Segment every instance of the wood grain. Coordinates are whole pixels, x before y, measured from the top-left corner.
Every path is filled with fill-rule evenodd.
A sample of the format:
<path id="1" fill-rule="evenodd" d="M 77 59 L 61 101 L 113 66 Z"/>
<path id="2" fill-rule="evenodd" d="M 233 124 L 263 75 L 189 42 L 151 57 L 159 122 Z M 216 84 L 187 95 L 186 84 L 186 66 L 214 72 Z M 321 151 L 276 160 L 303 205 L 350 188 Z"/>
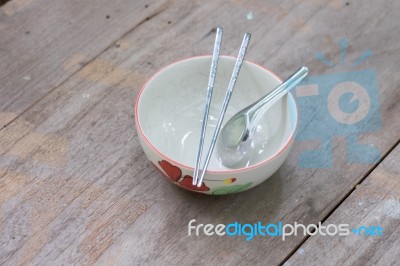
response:
<path id="1" fill-rule="evenodd" d="M 0 8 L 0 112 L 14 113 L 6 120 L 1 119 L 0 129 L 5 125 L 67 79 L 115 41 L 132 29 L 166 8 L 165 1 L 136 1 L 120 0 L 111 2 L 102 0 L 89 3 L 84 1 L 42 0 L 29 1 L 23 0 L 12 0 Z M 78 60 L 72 61 L 70 59 L 76 58 L 76 54 L 85 55 Z M 68 68 L 63 66 L 69 62 Z"/>
<path id="2" fill-rule="evenodd" d="M 368 227 L 373 226 L 379 226 L 383 228 L 383 236 L 365 236 L 364 230 L 361 237 L 352 233 L 348 236 L 333 236 L 329 237 L 317 236 L 311 236 L 284 265 L 362 265 L 396 265 L 400 256 L 400 169 L 399 161 L 400 155 L 400 146 L 398 145 L 385 159 L 355 190 L 332 214 L 323 224 L 349 224 L 350 228 L 358 228 L 363 225 Z"/>
<path id="3" fill-rule="evenodd" d="M 253 33 L 253 41 L 247 58 L 270 67 L 284 76 L 290 73 L 300 64 L 308 65 L 315 75 L 349 70 L 346 66 L 331 69 L 314 59 L 316 51 L 322 51 L 332 58 L 340 53 L 335 40 L 345 36 L 351 43 L 347 54 L 350 59 L 358 58 L 360 50 L 372 49 L 375 55 L 366 61 L 363 67 L 375 69 L 378 75 L 380 110 L 383 129 L 374 133 L 360 134 L 359 141 L 375 145 L 383 155 L 399 140 L 400 124 L 397 114 L 400 110 L 399 77 L 393 74 L 399 65 L 399 44 L 395 36 L 400 34 L 395 18 L 399 3 L 392 1 L 382 1 L 372 9 L 361 1 L 354 1 L 348 7 L 343 1 L 290 1 L 277 5 L 259 1 L 201 2 L 168 2 L 168 7 L 153 18 L 135 26 L 121 39 L 106 39 L 114 44 L 101 53 L 79 49 L 59 64 L 63 71 L 70 71 L 71 76 L 43 97 L 22 114 L 9 110 L 2 117 L 14 116 L 14 120 L 0 131 L 0 188 L 6 197 L 0 201 L 0 264 L 12 265 L 29 263 L 35 265 L 52 264 L 138 264 L 149 263 L 154 265 L 197 264 L 280 264 L 305 238 L 300 236 L 283 241 L 276 238 L 256 238 L 249 242 L 240 237 L 191 237 L 187 235 L 187 224 L 192 218 L 202 223 L 258 222 L 317 223 L 325 218 L 340 201 L 374 165 L 370 164 L 349 164 L 346 159 L 346 146 L 342 137 L 333 140 L 334 167 L 327 169 L 303 169 L 298 166 L 298 154 L 316 144 L 300 142 L 296 143 L 293 153 L 281 169 L 265 183 L 247 192 L 223 197 L 207 197 L 184 191 L 167 183 L 156 169 L 145 157 L 137 139 L 132 111 L 134 98 L 143 82 L 161 67 L 176 60 L 190 56 L 208 53 L 213 42 L 213 28 L 221 24 L 225 30 L 223 54 L 235 55 L 243 33 L 248 31 Z M 91 61 L 81 66 L 76 66 L 89 53 L 94 53 Z M 247 15 L 250 10 L 253 15 L 251 20 Z"/>

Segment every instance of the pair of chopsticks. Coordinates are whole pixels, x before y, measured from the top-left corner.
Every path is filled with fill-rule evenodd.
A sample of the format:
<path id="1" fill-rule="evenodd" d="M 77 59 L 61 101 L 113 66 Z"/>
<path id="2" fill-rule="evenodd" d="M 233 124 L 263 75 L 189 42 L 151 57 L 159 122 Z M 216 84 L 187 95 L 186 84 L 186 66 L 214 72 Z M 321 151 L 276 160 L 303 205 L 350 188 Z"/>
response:
<path id="1" fill-rule="evenodd" d="M 201 160 L 208 118 L 211 101 L 215 80 L 223 32 L 222 27 L 217 27 L 216 31 L 216 35 L 210 70 L 204 115 L 201 130 L 199 145 L 196 163 L 193 178 L 193 185 L 197 185 L 197 187 L 201 187 L 207 169 L 220 131 L 223 120 L 225 114 L 232 94 L 249 44 L 251 36 L 249 33 L 245 33 L 231 77 L 225 96 L 218 120 L 210 145 L 200 176 L 199 175 L 200 169 L 199 169 Z"/>

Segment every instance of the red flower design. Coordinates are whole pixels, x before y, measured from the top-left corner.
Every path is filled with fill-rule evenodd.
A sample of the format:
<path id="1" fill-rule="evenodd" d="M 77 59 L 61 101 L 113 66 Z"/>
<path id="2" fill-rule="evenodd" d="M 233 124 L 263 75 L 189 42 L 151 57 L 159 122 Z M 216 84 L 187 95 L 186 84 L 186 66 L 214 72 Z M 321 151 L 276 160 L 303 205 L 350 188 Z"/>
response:
<path id="1" fill-rule="evenodd" d="M 167 175 L 173 182 L 177 182 L 180 178 L 182 174 L 182 172 L 180 168 L 172 165 L 167 161 L 164 160 L 157 162 Z"/>
<path id="2" fill-rule="evenodd" d="M 208 191 L 211 189 L 210 188 L 206 186 L 204 182 L 203 181 L 201 187 L 197 187 L 197 186 L 192 184 L 193 177 L 188 175 L 185 175 L 182 179 L 182 172 L 180 168 L 171 164 L 167 161 L 163 160 L 162 161 L 158 161 L 158 163 L 165 173 L 170 180 L 175 183 L 187 189 L 194 191 Z"/>
<path id="3" fill-rule="evenodd" d="M 206 186 L 204 182 L 202 182 L 201 187 L 197 187 L 197 186 L 192 184 L 193 177 L 188 175 L 187 175 L 185 176 L 184 176 L 182 181 L 179 182 L 180 185 L 191 190 L 198 191 L 208 191 L 210 190 L 209 187 Z"/>

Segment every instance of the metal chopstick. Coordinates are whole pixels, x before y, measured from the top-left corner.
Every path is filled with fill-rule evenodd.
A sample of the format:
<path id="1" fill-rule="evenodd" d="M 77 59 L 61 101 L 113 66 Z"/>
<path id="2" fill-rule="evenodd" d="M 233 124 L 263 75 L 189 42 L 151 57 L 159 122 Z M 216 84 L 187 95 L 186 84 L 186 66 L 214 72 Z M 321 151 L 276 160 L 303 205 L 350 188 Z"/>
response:
<path id="1" fill-rule="evenodd" d="M 217 68 L 220 51 L 221 44 L 223 32 L 223 29 L 220 27 L 216 27 L 216 34 L 213 53 L 212 58 L 208 84 L 205 108 L 201 130 L 200 138 L 197 157 L 192 183 L 194 185 L 196 185 L 198 176 L 200 163 L 202 155 L 202 151 L 203 149 L 206 130 L 207 123 L 208 119 L 211 100 L 214 86 Z"/>
<path id="2" fill-rule="evenodd" d="M 223 119 L 227 109 L 230 99 L 238 77 L 248 46 L 250 41 L 251 36 L 248 32 L 244 36 L 232 74 L 225 96 L 222 108 L 219 117 L 212 139 L 202 170 L 200 177 L 197 182 L 197 187 L 201 187 L 201 185 L 208 167 L 211 157 L 213 151 L 220 131 Z"/>

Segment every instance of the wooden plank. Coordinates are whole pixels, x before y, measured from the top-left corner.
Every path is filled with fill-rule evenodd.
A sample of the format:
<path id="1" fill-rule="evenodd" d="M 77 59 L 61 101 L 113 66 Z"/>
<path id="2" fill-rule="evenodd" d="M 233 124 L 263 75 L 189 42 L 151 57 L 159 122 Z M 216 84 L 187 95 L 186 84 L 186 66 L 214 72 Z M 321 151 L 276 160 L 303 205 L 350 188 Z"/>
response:
<path id="1" fill-rule="evenodd" d="M 4 4 L 10 0 L 0 0 L 0 6 Z"/>
<path id="2" fill-rule="evenodd" d="M 278 264 L 305 238 L 299 236 L 283 242 L 276 238 L 256 238 L 247 243 L 243 238 L 191 237 L 187 236 L 187 224 L 192 218 L 201 223 L 258 222 L 290 222 L 315 223 L 324 218 L 372 166 L 348 164 L 344 157 L 345 145 L 337 141 L 334 150 L 334 167 L 330 169 L 300 169 L 296 157 L 305 146 L 299 143 L 285 165 L 268 181 L 248 192 L 224 197 L 206 197 L 181 190 L 167 183 L 143 155 L 134 128 L 132 107 L 134 97 L 144 80 L 162 66 L 175 60 L 193 55 L 208 53 L 213 42 L 212 29 L 219 24 L 225 27 L 224 52 L 235 55 L 243 33 L 246 29 L 254 34 L 248 58 L 272 67 L 278 73 L 289 74 L 296 64 L 304 63 L 320 74 L 332 71 L 313 59 L 315 51 L 335 51 L 333 39 L 345 34 L 343 23 L 351 19 L 350 7 L 363 5 L 361 1 L 349 7 L 336 1 L 317 1 L 310 3 L 271 5 L 259 2 L 223 1 L 205 4 L 201 2 L 173 3 L 167 10 L 136 28 L 119 41 L 119 46 L 111 47 L 49 94 L 0 132 L 0 160 L 2 192 L 7 192 L 1 202 L 0 231 L 0 263 L 21 264 L 28 262 L 35 264 L 105 263 L 114 264 L 150 263 L 157 264 L 237 264 L 241 263 Z M 398 4 L 387 1 L 358 14 L 358 20 L 345 29 L 356 33 L 359 40 L 352 38 L 352 45 L 365 49 L 370 48 L 377 54 L 366 62 L 367 66 L 376 68 L 380 84 L 379 89 L 383 126 L 381 131 L 362 135 L 360 140 L 376 145 L 384 154 L 399 138 L 400 123 L 395 115 L 400 109 L 396 88 L 400 83 L 399 77 L 391 75 L 399 62 L 393 52 L 400 46 L 394 36 L 400 31 L 392 19 Z M 359 56 L 355 50 L 349 50 L 349 57 Z M 249 20 L 247 14 L 253 10 L 253 18 Z M 385 45 L 375 39 L 386 39 Z"/>
<path id="3" fill-rule="evenodd" d="M 326 216 L 368 170 L 371 166 L 351 164 L 347 163 L 345 157 L 346 152 L 344 141 L 340 139 L 334 142 L 334 167 L 330 169 L 302 169 L 297 166 L 297 156 L 305 147 L 300 142 L 295 148 L 294 153 L 276 175 L 261 186 L 246 194 L 219 198 L 205 198 L 176 190 L 177 196 L 172 198 L 169 191 L 156 193 L 164 200 L 154 205 L 143 215 L 132 226 L 105 254 L 100 260 L 101 263 L 116 262 L 127 264 L 132 261 L 146 263 L 188 264 L 192 263 L 205 264 L 227 264 L 248 263 L 263 264 L 267 261 L 271 264 L 279 264 L 300 241 L 301 237 L 288 239 L 284 243 L 277 239 L 254 239 L 249 243 L 241 239 L 231 239 L 208 237 L 191 238 L 187 236 L 187 223 L 194 218 L 200 223 L 210 223 L 214 224 L 232 222 L 237 220 L 243 223 L 260 221 L 271 222 L 283 221 L 290 222 L 316 223 Z M 253 40 L 259 36 L 266 36 L 250 49 L 250 58 L 272 65 L 272 69 L 279 69 L 282 73 L 296 67 L 294 62 L 303 62 L 318 73 L 330 72 L 320 64 L 313 61 L 315 50 L 340 52 L 333 39 L 341 35 L 347 35 L 343 31 L 343 21 L 351 20 L 349 13 L 345 13 L 344 5 L 337 10 L 336 4 L 328 4 L 304 25 L 314 28 L 311 32 L 301 27 L 300 33 L 291 38 L 290 34 L 300 29 L 294 26 L 290 32 L 281 32 L 291 24 L 298 25 L 289 18 L 262 34 L 256 27 L 272 24 L 262 20 L 253 29 Z M 366 19 L 374 16 L 365 11 L 354 26 L 354 31 L 360 32 L 367 31 L 380 36 L 372 38 L 359 33 L 355 34 L 359 40 L 352 38 L 355 47 L 371 48 L 379 55 L 367 62 L 366 68 L 373 67 L 379 72 L 381 109 L 383 124 L 383 130 L 376 134 L 365 134 L 360 137 L 362 142 L 375 144 L 384 154 L 398 139 L 399 127 L 389 121 L 398 121 L 394 111 L 399 109 L 394 99 L 399 99 L 398 93 L 391 88 L 398 87 L 399 81 L 396 77 L 392 86 L 383 80 L 391 70 L 386 67 L 398 64 L 391 53 L 383 57 L 382 49 L 395 50 L 399 47 L 389 36 L 387 30 L 396 30 L 393 20 L 388 19 L 369 24 Z M 372 11 L 391 17 L 390 8 L 394 8 L 386 1 L 381 7 Z M 381 39 L 388 40 L 387 45 L 394 48 L 382 47 Z M 353 50 L 349 56 L 356 58 L 360 54 Z M 250 8 L 246 6 L 240 15 L 245 15 Z M 296 11 L 292 11 L 289 16 L 295 17 L 299 16 Z M 355 7 L 363 5 L 359 2 L 350 4 Z"/>
<path id="4" fill-rule="evenodd" d="M 319 235 L 310 237 L 284 265 L 376 265 L 397 265 L 400 257 L 400 169 L 399 161 L 400 159 L 400 145 L 398 145 L 385 159 L 355 190 L 332 214 L 323 224 L 349 224 L 350 228 L 378 226 L 383 228 L 381 237 L 375 229 L 376 236 L 368 235 L 367 237 L 364 229 L 360 231 L 361 236 L 352 233 L 348 236 L 336 236 L 324 237 Z"/>
<path id="5" fill-rule="evenodd" d="M 40 0 L 30 1 L 12 0 L 0 8 L 0 128 L 7 124 L 85 65 L 97 55 L 134 27 L 166 8 L 165 1 L 135 1 L 121 0 L 109 2 L 101 0 L 90 3 L 86 1 Z"/>

